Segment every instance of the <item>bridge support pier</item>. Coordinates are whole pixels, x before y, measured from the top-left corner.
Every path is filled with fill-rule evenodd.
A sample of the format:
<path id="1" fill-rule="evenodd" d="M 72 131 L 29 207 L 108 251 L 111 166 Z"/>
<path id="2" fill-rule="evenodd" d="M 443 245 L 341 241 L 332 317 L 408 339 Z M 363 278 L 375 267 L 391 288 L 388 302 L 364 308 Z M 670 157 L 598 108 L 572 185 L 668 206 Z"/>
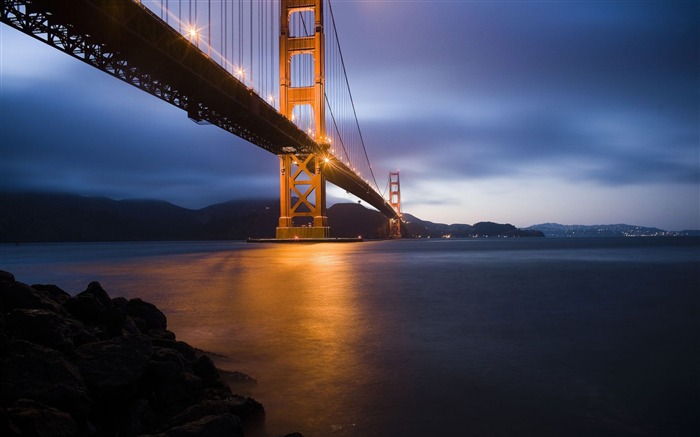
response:
<path id="1" fill-rule="evenodd" d="M 399 170 L 390 172 L 389 181 L 389 198 L 390 198 L 389 202 L 392 207 L 397 213 L 397 218 L 390 219 L 390 238 L 402 238 L 401 223 L 402 220 L 401 215 L 401 204 L 400 181 Z"/>
<path id="2" fill-rule="evenodd" d="M 321 158 L 316 154 L 299 155 L 293 154 L 281 154 L 280 159 L 280 214 L 279 225 L 276 229 L 276 239 L 321 239 L 330 238 L 330 229 L 327 224 L 327 219 L 325 201 L 326 196 L 325 187 L 325 179 L 321 170 Z"/>

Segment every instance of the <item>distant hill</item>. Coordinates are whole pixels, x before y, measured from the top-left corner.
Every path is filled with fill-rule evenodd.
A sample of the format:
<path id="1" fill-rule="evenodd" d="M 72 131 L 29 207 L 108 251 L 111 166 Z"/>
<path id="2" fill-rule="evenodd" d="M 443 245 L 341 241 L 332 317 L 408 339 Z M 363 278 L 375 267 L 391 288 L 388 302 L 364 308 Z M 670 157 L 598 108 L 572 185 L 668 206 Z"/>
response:
<path id="1" fill-rule="evenodd" d="M 541 231 L 548 237 L 632 237 L 655 236 L 700 236 L 700 231 L 696 230 L 674 231 L 668 231 L 652 227 L 645 227 L 622 224 L 600 225 L 584 226 L 586 225 L 564 225 L 553 223 L 545 223 L 531 226 L 525 229 Z"/>
<path id="2" fill-rule="evenodd" d="M 279 215 L 279 203 L 278 199 L 238 200 L 213 205 L 197 210 L 183 208 L 167 202 L 154 200 L 115 200 L 103 197 L 85 197 L 73 194 L 19 193 L 0 193 L 0 242 L 10 243 L 25 242 L 100 241 L 235 240 L 274 237 Z M 404 227 L 404 237 L 460 238 L 484 236 L 506 236 L 510 237 L 545 236 L 540 231 L 520 230 L 511 225 L 483 222 L 472 225 L 461 224 L 445 225 L 421 220 L 409 214 L 403 214 L 408 223 Z M 388 220 L 379 212 L 354 203 L 347 203 L 330 206 L 327 213 L 333 237 L 387 238 L 388 234 Z"/>
<path id="3" fill-rule="evenodd" d="M 20 193 L 0 193 L 0 242 L 114 241 L 213 240 L 241 240 L 249 238 L 274 238 L 279 216 L 279 200 L 273 199 L 232 201 L 213 205 L 197 210 L 186 209 L 164 201 L 148 200 L 115 200 L 103 197 L 86 197 L 70 194 Z M 382 214 L 357 204 L 335 204 L 328 209 L 328 216 L 332 226 L 331 233 L 333 237 L 345 237 L 384 238 L 388 235 L 388 222 Z"/>
<path id="4" fill-rule="evenodd" d="M 463 224 L 452 224 L 450 225 L 421 220 L 410 214 L 403 214 L 409 234 L 416 237 L 429 238 L 465 238 L 488 237 L 544 237 L 544 234 L 537 230 L 525 229 L 519 229 L 510 224 L 501 224 L 490 222 L 480 222 L 473 225 Z"/>

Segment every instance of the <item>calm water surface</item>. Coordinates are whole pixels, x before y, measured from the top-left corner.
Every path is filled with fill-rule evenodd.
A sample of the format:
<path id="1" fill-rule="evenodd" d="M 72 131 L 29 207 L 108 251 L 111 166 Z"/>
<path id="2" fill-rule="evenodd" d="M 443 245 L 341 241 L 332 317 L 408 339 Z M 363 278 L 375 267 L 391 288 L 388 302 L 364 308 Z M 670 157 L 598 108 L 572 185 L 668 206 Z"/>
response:
<path id="1" fill-rule="evenodd" d="M 220 368 L 248 373 L 260 382 L 237 390 L 262 402 L 267 412 L 266 427 L 259 435 L 273 437 L 297 430 L 307 436 L 513 436 L 700 436 L 700 239 L 672 239 L 520 239 L 390 241 L 347 244 L 257 245 L 233 242 L 1 245 L 0 269 L 11 271 L 23 283 L 54 283 L 75 295 L 96 279 L 112 296 L 141 297 L 158 305 L 168 315 L 169 328 L 182 340 L 213 353 Z"/>

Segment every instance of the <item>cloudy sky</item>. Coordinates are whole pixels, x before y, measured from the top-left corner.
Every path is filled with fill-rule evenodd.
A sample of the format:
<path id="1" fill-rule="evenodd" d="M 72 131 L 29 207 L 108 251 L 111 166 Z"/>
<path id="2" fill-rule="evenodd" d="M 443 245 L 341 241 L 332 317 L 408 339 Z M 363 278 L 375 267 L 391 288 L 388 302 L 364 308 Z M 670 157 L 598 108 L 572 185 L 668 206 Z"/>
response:
<path id="1" fill-rule="evenodd" d="M 404 210 L 429 221 L 469 223 L 488 220 L 522 227 L 545 222 L 588 224 L 627 223 L 673 230 L 700 228 L 700 3 L 693 1 L 334 1 L 333 6 L 362 132 L 378 179 L 383 182 L 391 169 L 400 169 Z M 278 158 L 215 127 L 197 125 L 188 120 L 184 112 L 10 28 L 0 24 L 0 190 L 54 190 L 121 198 L 159 198 L 191 209 L 236 198 L 278 196 Z M 340 190 L 330 190 L 334 200 L 355 200 Z"/>

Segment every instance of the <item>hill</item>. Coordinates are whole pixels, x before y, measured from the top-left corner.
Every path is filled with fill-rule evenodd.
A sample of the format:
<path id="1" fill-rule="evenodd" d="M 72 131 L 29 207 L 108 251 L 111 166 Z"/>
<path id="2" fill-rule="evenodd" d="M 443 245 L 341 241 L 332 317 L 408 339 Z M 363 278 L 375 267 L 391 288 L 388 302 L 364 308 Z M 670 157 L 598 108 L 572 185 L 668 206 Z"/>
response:
<path id="1" fill-rule="evenodd" d="M 154 200 L 115 200 L 104 197 L 85 197 L 73 194 L 39 193 L 0 193 L 0 242 L 8 243 L 27 242 L 100 241 L 241 240 L 249 238 L 273 238 L 278 221 L 279 204 L 277 199 L 239 200 L 216 204 L 197 210 L 183 208 L 167 202 Z M 518 229 L 511 225 L 482 222 L 474 225 L 458 224 L 447 225 L 421 220 L 409 214 L 403 214 L 407 223 L 404 229 L 404 237 L 460 238 L 486 236 L 543 236 L 542 232 Z M 355 203 L 334 204 L 327 209 L 333 237 L 387 238 L 388 234 L 388 220 L 380 213 Z"/>
<path id="2" fill-rule="evenodd" d="M 277 199 L 247 200 L 237 200 L 213 205 L 197 210 L 186 209 L 164 201 L 148 200 L 115 200 L 103 197 L 85 197 L 73 194 L 19 193 L 0 193 L 0 242 L 11 243 L 22 242 L 105 241 L 222 240 L 242 240 L 250 237 L 263 238 L 274 238 L 279 216 L 279 204 Z M 337 204 L 328 208 L 328 216 L 333 225 L 331 231 L 333 237 L 354 237 L 361 235 L 366 238 L 385 238 L 388 232 L 388 226 L 383 214 L 356 204 Z"/>
<path id="3" fill-rule="evenodd" d="M 673 231 L 668 231 L 652 227 L 646 227 L 623 224 L 595 225 L 565 225 L 554 223 L 545 223 L 528 227 L 527 230 L 534 230 L 541 231 L 546 237 L 576 237 L 580 238 L 587 237 L 637 237 L 660 236 L 700 236 L 700 231 L 695 230 Z"/>
<path id="4" fill-rule="evenodd" d="M 543 233 L 537 230 L 527 230 L 519 229 L 510 224 L 501 224 L 490 222 L 479 222 L 473 225 L 463 224 L 451 224 L 435 223 L 428 221 L 421 220 L 410 214 L 403 214 L 409 234 L 416 237 L 429 238 L 466 238 L 489 237 L 544 237 Z"/>

